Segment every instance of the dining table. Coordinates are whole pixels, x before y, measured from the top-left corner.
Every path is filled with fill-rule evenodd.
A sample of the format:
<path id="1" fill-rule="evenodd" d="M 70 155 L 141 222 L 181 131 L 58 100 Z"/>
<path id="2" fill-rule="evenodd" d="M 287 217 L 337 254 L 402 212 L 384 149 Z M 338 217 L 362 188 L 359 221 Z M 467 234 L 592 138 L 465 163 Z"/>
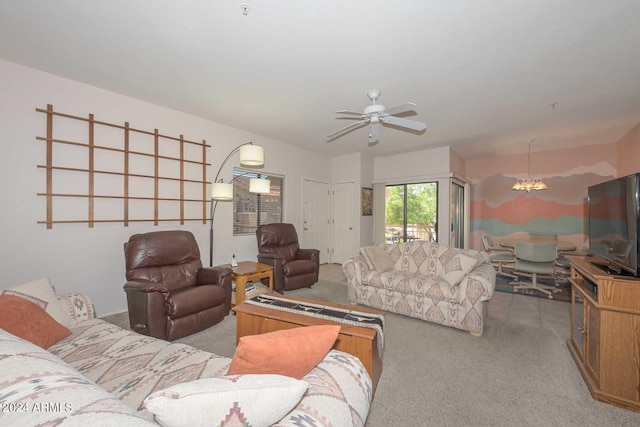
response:
<path id="1" fill-rule="evenodd" d="M 544 242 L 544 243 L 555 242 L 557 245 L 557 252 L 573 252 L 577 250 L 577 246 L 569 241 L 556 240 L 558 241 L 548 241 Z M 516 244 L 518 241 L 543 243 L 544 241 L 537 240 L 533 240 L 524 238 L 520 239 L 505 238 L 500 242 L 500 246 L 507 248 L 514 249 Z"/>

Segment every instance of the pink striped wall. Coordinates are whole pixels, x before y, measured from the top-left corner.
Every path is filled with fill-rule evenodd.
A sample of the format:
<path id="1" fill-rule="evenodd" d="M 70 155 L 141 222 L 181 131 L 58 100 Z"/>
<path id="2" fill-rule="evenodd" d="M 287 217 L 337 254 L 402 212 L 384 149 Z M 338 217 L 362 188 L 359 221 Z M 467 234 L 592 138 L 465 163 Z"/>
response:
<path id="1" fill-rule="evenodd" d="M 618 152 L 616 143 L 611 143 L 578 148 L 538 152 L 531 152 L 531 177 L 543 179 L 549 190 L 528 193 L 510 190 L 517 178 L 525 178 L 527 167 L 527 154 L 467 160 L 465 176 L 472 181 L 471 204 L 471 233 L 470 240 L 472 248 L 481 248 L 480 235 L 488 234 L 498 241 L 504 238 L 519 238 L 529 232 L 557 234 L 561 240 L 571 241 L 580 249 L 587 240 L 587 190 L 588 186 L 617 177 L 616 169 Z"/>

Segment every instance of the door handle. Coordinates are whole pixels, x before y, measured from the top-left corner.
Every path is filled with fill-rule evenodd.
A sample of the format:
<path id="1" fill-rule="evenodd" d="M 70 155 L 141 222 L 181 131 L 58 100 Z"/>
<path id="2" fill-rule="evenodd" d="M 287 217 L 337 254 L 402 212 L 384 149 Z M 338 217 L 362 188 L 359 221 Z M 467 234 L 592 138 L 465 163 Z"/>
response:
<path id="1" fill-rule="evenodd" d="M 352 227 L 349 227 L 349 230 L 352 230 Z"/>

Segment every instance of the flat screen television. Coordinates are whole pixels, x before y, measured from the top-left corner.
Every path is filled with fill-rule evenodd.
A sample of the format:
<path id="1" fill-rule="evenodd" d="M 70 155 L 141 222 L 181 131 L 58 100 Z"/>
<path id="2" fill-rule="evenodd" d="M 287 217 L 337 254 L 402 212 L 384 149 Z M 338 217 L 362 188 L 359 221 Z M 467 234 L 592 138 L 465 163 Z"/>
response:
<path id="1" fill-rule="evenodd" d="M 588 187 L 589 248 L 591 253 L 603 259 L 604 262 L 595 261 L 592 263 L 610 274 L 640 276 L 639 265 L 639 258 L 640 252 L 638 246 L 639 241 L 640 197 L 640 173 L 638 173 Z"/>

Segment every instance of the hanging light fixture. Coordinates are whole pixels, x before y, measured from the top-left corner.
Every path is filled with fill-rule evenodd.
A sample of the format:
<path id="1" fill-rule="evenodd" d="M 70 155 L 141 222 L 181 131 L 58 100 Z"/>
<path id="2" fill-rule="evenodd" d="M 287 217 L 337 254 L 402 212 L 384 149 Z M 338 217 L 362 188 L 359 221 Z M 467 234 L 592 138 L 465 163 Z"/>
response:
<path id="1" fill-rule="evenodd" d="M 540 178 L 532 179 L 530 171 L 531 161 L 531 144 L 535 140 L 528 140 L 528 169 L 527 178 L 522 179 L 518 179 L 514 185 L 512 186 L 512 190 L 521 191 L 525 191 L 528 193 L 532 191 L 545 190 L 547 189 L 547 185 L 542 182 Z"/>

